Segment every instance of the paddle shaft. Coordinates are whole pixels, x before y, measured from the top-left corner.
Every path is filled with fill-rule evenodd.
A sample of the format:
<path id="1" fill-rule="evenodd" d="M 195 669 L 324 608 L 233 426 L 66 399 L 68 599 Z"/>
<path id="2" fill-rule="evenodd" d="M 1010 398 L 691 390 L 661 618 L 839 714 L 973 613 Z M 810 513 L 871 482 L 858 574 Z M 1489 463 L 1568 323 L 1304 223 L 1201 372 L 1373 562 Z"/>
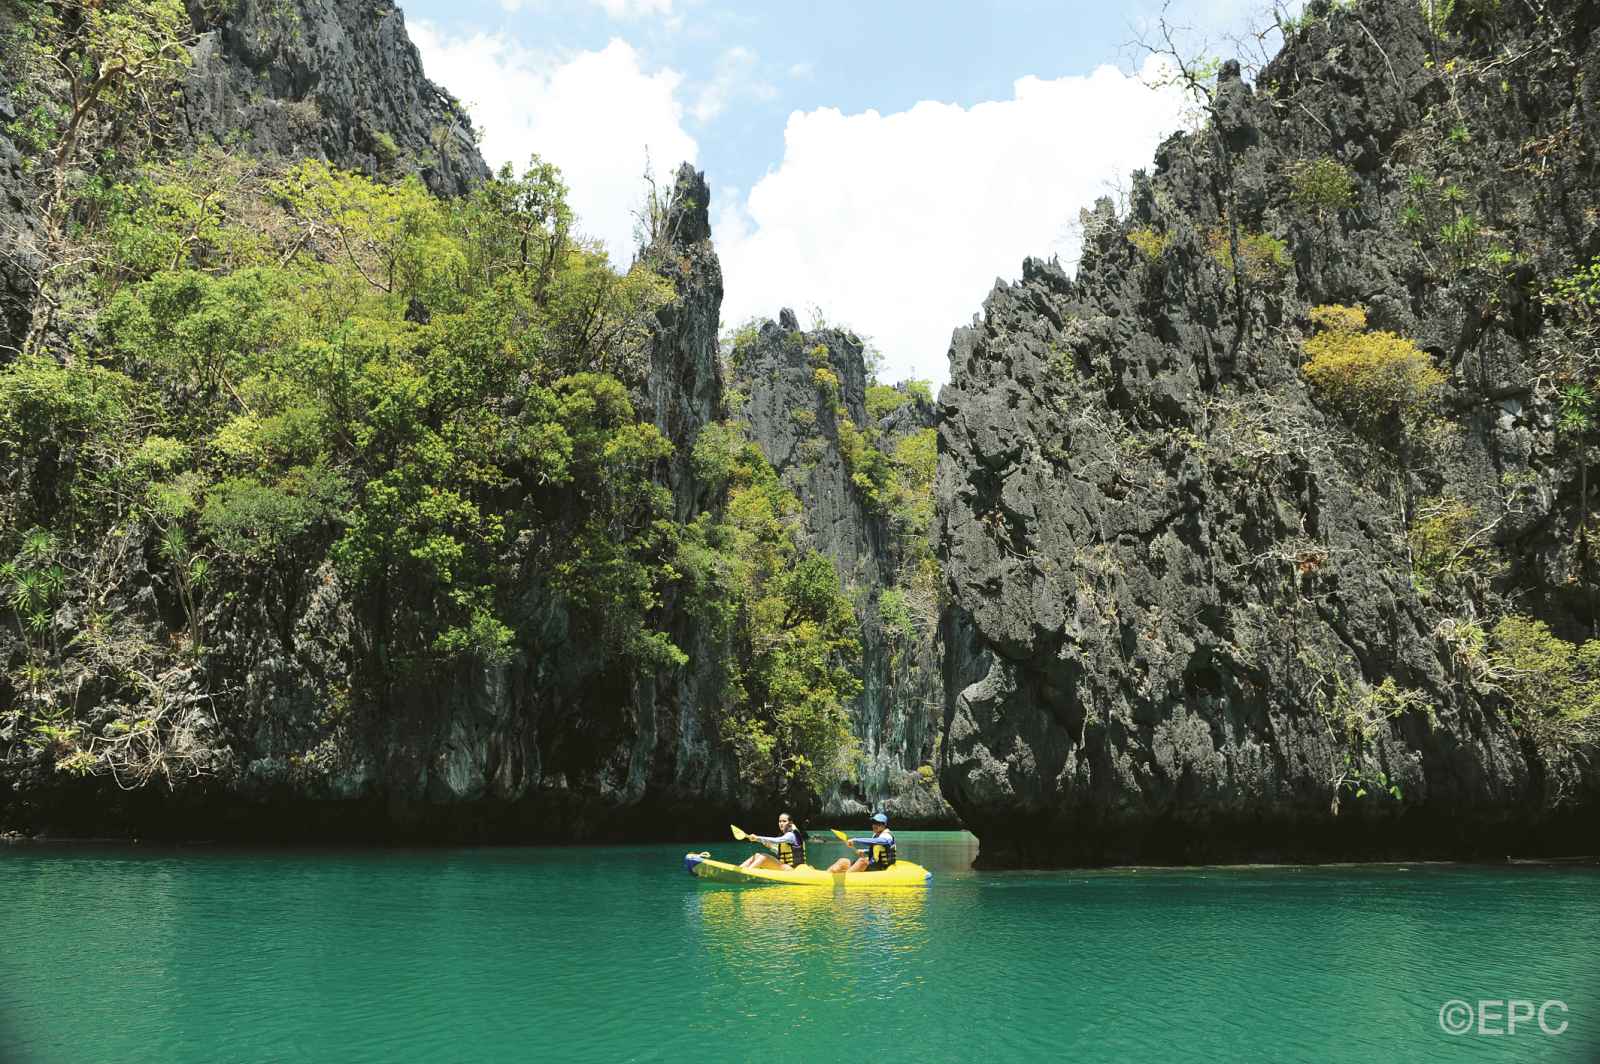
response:
<path id="1" fill-rule="evenodd" d="M 758 843 L 770 851 L 775 853 L 777 848 L 774 844 L 769 843 L 757 836 L 747 832 L 735 825 L 730 825 L 734 838 L 739 841 L 749 841 Z"/>

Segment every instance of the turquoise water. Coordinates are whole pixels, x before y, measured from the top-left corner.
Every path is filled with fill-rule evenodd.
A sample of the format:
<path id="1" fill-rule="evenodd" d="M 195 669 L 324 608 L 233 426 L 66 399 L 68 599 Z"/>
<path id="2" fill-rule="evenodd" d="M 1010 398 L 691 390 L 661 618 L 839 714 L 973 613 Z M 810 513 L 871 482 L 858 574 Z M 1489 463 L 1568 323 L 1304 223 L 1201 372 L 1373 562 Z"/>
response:
<path id="1" fill-rule="evenodd" d="M 906 1060 L 1352 1061 L 1594 1060 L 1600 1039 L 1600 871 L 1592 868 L 1373 867 L 1015 873 L 970 872 L 976 842 L 961 833 L 902 833 L 902 853 L 936 871 L 931 890 L 860 892 L 710 886 L 682 874 L 682 846 L 302 852 L 0 847 L 0 1060 L 71 1061 Z M 1448 999 L 1562 999 L 1569 1011 L 1545 1014 L 1554 1036 L 1525 1019 L 1513 1034 L 1445 1034 L 1438 1010 Z M 695 848 L 738 857 L 746 848 L 721 841 Z M 837 847 L 818 845 L 812 859 L 832 858 Z"/>

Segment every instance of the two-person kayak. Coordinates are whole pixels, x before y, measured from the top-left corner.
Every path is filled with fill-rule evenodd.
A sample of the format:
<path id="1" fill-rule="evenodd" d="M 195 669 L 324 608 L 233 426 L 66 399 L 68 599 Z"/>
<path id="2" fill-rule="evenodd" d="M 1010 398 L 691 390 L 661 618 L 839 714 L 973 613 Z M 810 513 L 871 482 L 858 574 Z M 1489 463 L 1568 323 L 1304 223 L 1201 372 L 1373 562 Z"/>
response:
<path id="1" fill-rule="evenodd" d="M 749 833 L 735 825 L 729 825 L 734 839 L 756 843 L 774 852 L 772 857 L 759 852 L 737 865 L 712 859 L 709 852 L 685 854 L 684 867 L 692 875 L 715 882 L 743 884 L 752 883 L 839 887 L 922 887 L 932 880 L 930 871 L 912 862 L 899 860 L 893 835 L 888 829 L 888 816 L 880 812 L 870 818 L 871 835 L 852 838 L 834 828 L 831 833 L 849 849 L 854 859 L 842 857 L 825 870 L 806 864 L 806 834 L 786 812 L 778 815 L 779 836 L 763 836 Z"/>
<path id="2" fill-rule="evenodd" d="M 782 884 L 802 886 L 861 888 L 884 887 L 922 887 L 931 883 L 932 875 L 926 868 L 902 859 L 883 870 L 829 872 L 808 865 L 792 868 L 742 868 L 737 865 L 712 859 L 708 853 L 688 853 L 684 859 L 684 868 L 692 875 L 711 882 L 742 884 Z"/>

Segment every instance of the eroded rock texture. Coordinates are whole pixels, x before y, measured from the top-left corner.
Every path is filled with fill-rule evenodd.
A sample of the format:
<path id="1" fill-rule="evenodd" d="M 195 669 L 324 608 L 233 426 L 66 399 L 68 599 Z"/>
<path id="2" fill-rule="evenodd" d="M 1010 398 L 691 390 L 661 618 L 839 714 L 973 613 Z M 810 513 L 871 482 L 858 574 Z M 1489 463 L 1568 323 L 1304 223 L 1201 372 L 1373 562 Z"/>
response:
<path id="1" fill-rule="evenodd" d="M 944 794 L 982 841 L 982 860 L 991 864 L 1595 852 L 1598 793 L 1594 748 L 1541 752 L 1513 724 L 1501 692 L 1474 672 L 1450 625 L 1515 609 L 1533 613 L 1570 640 L 1588 637 L 1596 620 L 1576 528 L 1584 510 L 1577 464 L 1556 434 L 1557 399 L 1543 374 L 1556 339 L 1537 302 L 1539 286 L 1600 254 L 1596 208 L 1594 4 L 1557 4 L 1539 21 L 1510 6 L 1430 32 L 1415 4 L 1311 7 L 1307 25 L 1249 87 L 1225 67 L 1210 127 L 1166 141 L 1119 220 L 1107 202 L 1085 217 L 1084 256 L 1074 279 L 1053 263 L 1028 261 L 1018 282 L 996 284 L 978 325 L 956 332 L 942 405 L 938 486 L 953 632 L 946 669 L 949 700 L 940 776 Z M 1363 304 L 1373 326 L 1416 339 L 1446 377 L 1440 422 L 1406 433 L 1391 421 L 1364 432 L 1309 387 L 1301 367 L 1311 305 Z M 1467 500 L 1495 571 L 1475 580 L 1419 580 L 1407 531 L 1437 498 Z M 1357 183 L 1349 206 L 1320 207 L 1295 194 L 1296 167 L 1320 158 L 1337 162 Z M 1226 260 L 1230 222 L 1260 255 L 1240 246 L 1238 279 Z M 1370 735 L 1352 734 L 1351 712 L 1369 722 Z"/>
<path id="2" fill-rule="evenodd" d="M 0 85 L 0 239 L 6 243 L 0 250 L 0 363 L 9 360 L 27 332 L 37 269 L 37 226 L 33 219 L 35 191 L 26 171 L 22 152 L 9 133 L 9 127 L 20 118 L 7 86 Z"/>
<path id="3" fill-rule="evenodd" d="M 764 321 L 738 355 L 734 377 L 740 419 L 748 425 L 750 435 L 801 503 L 805 545 L 828 556 L 855 600 L 862 623 L 862 692 L 852 708 L 853 728 L 864 753 L 859 779 L 824 797 L 823 812 L 840 818 L 886 808 L 898 823 L 950 824 L 954 818 L 927 766 L 934 760 L 942 693 L 939 665 L 942 650 L 931 596 L 924 610 L 911 609 L 911 631 L 885 624 L 880 604 L 883 591 L 913 583 L 913 548 L 891 514 L 889 501 L 873 502 L 856 483 L 840 444 L 841 421 L 876 433 L 871 445 L 888 454 L 909 434 L 933 427 L 934 406 L 900 388 L 905 402 L 878 418 L 869 414 L 863 344 L 854 334 L 838 329 L 800 330 L 793 312 L 785 309 L 776 321 Z M 818 384 L 817 370 L 831 373 L 838 390 Z"/>
<path id="4" fill-rule="evenodd" d="M 376 174 L 415 172 L 439 195 L 459 195 L 488 174 L 463 106 L 426 77 L 399 8 L 385 0 L 236 0 L 217 24 L 210 23 L 200 2 L 190 3 L 199 37 L 184 94 L 182 125 L 192 139 L 210 138 L 264 156 L 325 159 L 343 168 Z"/>
<path id="5" fill-rule="evenodd" d="M 271 160 L 323 159 L 343 169 L 390 177 L 414 173 L 439 195 L 458 196 L 489 175 L 464 107 L 425 76 L 417 50 L 407 34 L 402 13 L 393 3 L 358 0 L 232 0 L 218 16 L 216 6 L 193 0 L 188 4 L 195 34 L 191 66 L 172 120 L 163 135 L 170 148 L 209 142 Z M 25 165 L 25 152 L 9 128 L 19 119 L 8 82 L 0 82 L 0 289 L 0 361 L 21 347 L 32 319 L 41 262 L 39 224 L 43 168 Z M 11 12 L 0 11 L 0 31 L 11 33 Z"/>

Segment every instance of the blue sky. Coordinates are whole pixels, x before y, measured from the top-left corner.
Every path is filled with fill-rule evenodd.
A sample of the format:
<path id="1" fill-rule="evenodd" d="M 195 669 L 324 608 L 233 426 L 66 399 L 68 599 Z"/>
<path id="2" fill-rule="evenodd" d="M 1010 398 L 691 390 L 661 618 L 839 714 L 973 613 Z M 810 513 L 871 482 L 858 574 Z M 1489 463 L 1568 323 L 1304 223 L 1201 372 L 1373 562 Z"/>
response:
<path id="1" fill-rule="evenodd" d="M 1182 123 L 1182 102 L 1131 74 L 1140 60 L 1126 45 L 1151 8 L 1017 0 L 982 3 L 915 3 L 893 0 L 791 4 L 686 0 L 410 0 L 402 5 L 430 76 L 465 101 L 485 134 L 484 152 L 493 164 L 537 152 L 564 167 L 583 226 L 624 261 L 630 253 L 631 214 L 641 199 L 645 152 L 662 175 L 687 157 L 711 179 L 714 230 L 726 277 L 725 325 L 787 305 L 858 328 L 883 351 L 889 376 L 943 380 L 950 329 L 970 318 L 996 277 L 1016 276 L 1024 254 L 1075 256 L 1077 213 L 1148 159 L 1157 141 Z M 1242 13 L 1244 0 L 1173 8 L 1173 18 L 1211 31 Z"/>

